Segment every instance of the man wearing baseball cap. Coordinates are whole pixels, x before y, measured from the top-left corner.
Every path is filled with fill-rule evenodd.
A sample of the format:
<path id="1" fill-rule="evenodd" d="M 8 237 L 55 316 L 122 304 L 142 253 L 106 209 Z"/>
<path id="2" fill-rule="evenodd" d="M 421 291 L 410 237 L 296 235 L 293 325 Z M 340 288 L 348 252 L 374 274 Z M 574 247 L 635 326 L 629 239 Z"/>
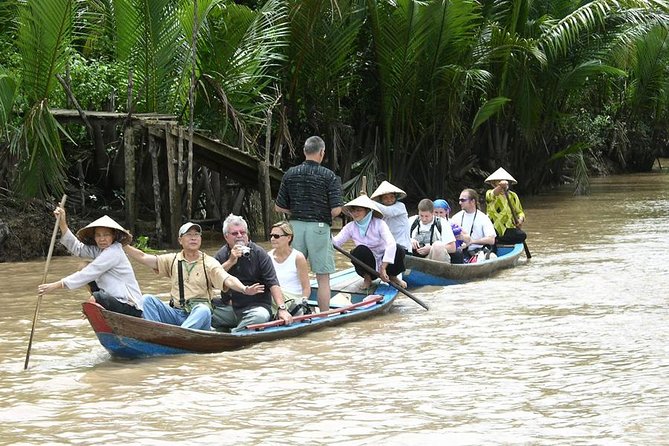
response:
<path id="1" fill-rule="evenodd" d="M 225 271 L 217 260 L 200 251 L 202 227 L 196 223 L 188 222 L 181 226 L 178 232 L 178 242 L 182 248 L 181 252 L 158 255 L 147 254 L 131 246 L 124 247 L 126 254 L 133 259 L 153 269 L 160 276 L 171 278 L 170 300 L 169 304 L 152 295 L 145 295 L 143 316 L 145 319 L 193 329 L 211 330 L 211 300 L 214 295 L 213 289 L 218 288 L 222 290 L 233 289 L 243 294 L 252 295 L 264 292 L 264 286 L 258 283 L 248 286 L 243 285 L 238 279 Z"/>

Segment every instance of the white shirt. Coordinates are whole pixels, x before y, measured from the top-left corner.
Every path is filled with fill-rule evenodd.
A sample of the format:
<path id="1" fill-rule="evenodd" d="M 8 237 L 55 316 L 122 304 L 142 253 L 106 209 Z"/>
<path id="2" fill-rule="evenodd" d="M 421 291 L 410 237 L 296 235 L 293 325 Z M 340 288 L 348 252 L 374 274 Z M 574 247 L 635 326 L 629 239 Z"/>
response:
<path id="1" fill-rule="evenodd" d="M 478 209 L 474 212 L 469 214 L 462 210 L 455 214 L 450 220 L 461 226 L 462 230 L 467 233 L 473 239 L 478 240 L 485 237 L 496 237 L 496 232 L 492 223 L 488 216 Z M 472 243 L 466 249 L 471 250 L 482 247 L 483 245 Z"/>
<path id="2" fill-rule="evenodd" d="M 98 287 L 121 302 L 134 306 L 142 311 L 142 295 L 132 267 L 120 243 L 116 242 L 103 250 L 94 245 L 86 245 L 80 241 L 68 230 L 61 238 L 60 242 L 74 255 L 78 257 L 94 259 L 80 270 L 64 278 L 62 283 L 69 289 L 82 287 L 92 281 L 96 282 Z"/>
<path id="3" fill-rule="evenodd" d="M 397 244 L 403 247 L 407 250 L 411 250 L 411 245 L 409 233 L 408 213 L 405 206 L 402 202 L 396 201 L 393 205 L 387 206 L 377 202 L 377 205 L 383 215 L 383 219 L 387 224 Z"/>

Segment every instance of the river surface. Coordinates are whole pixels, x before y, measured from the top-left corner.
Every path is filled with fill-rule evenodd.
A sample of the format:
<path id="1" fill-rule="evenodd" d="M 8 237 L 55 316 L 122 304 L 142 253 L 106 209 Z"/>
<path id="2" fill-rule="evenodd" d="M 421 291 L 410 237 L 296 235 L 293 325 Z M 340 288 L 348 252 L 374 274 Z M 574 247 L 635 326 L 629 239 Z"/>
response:
<path id="1" fill-rule="evenodd" d="M 669 174 L 655 173 L 593 179 L 591 196 L 573 197 L 569 188 L 522 200 L 528 214 L 526 227 L 532 259 L 489 279 L 456 286 L 417 289 L 414 294 L 431 306 L 428 312 L 406 297 L 400 298 L 390 313 L 381 317 L 228 353 L 178 356 L 129 361 L 111 359 L 81 316 L 80 303 L 87 296 L 82 290 L 60 291 L 43 298 L 27 371 L 23 367 L 44 261 L 0 264 L 0 445 L 294 445 L 298 444 L 375 445 L 669 445 L 669 263 L 666 252 L 669 241 Z M 140 264 L 135 269 L 144 293 L 165 291 L 164 282 Z M 48 281 L 56 280 L 73 271 L 79 263 L 74 257 L 52 258 Z M 222 238 L 206 250 L 212 255 Z"/>

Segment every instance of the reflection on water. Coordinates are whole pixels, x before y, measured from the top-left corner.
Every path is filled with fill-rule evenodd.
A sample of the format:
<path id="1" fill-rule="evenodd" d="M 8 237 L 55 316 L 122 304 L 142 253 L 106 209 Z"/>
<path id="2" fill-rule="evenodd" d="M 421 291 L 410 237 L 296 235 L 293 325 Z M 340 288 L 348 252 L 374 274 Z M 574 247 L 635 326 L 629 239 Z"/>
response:
<path id="1" fill-rule="evenodd" d="M 667 280 L 669 271 L 660 249 L 669 243 L 669 176 L 650 173 L 593 180 L 591 197 L 572 197 L 569 189 L 524 199 L 532 260 L 487 280 L 442 288 L 422 288 L 415 293 L 430 305 L 430 312 L 404 297 L 387 316 L 228 353 L 178 356 L 134 361 L 113 360 L 98 343 L 86 321 L 80 318 L 81 291 L 59 292 L 43 298 L 28 372 L 22 370 L 43 262 L 0 264 L 1 289 L 0 398 L 0 444 L 287 444 L 404 445 L 427 444 L 664 444 L 669 431 L 665 421 L 669 416 Z M 135 269 L 145 292 L 163 291 L 164 282 L 140 265 Z M 48 279 L 54 280 L 70 272 L 77 264 L 73 258 L 54 258 Z"/>

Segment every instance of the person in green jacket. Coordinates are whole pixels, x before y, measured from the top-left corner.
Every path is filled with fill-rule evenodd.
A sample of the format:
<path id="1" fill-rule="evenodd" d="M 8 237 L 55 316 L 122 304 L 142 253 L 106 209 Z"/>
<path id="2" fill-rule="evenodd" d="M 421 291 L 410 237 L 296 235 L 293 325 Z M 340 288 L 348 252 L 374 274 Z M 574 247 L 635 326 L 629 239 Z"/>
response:
<path id="1" fill-rule="evenodd" d="M 505 169 L 500 167 L 484 181 L 494 187 L 486 191 L 486 212 L 488 216 L 493 223 L 497 234 L 495 241 L 495 245 L 509 245 L 519 243 L 523 243 L 526 239 L 526 234 L 521 228 L 525 220 L 525 215 L 520 200 L 515 192 L 509 190 L 509 183 L 516 184 L 517 182 Z"/>

